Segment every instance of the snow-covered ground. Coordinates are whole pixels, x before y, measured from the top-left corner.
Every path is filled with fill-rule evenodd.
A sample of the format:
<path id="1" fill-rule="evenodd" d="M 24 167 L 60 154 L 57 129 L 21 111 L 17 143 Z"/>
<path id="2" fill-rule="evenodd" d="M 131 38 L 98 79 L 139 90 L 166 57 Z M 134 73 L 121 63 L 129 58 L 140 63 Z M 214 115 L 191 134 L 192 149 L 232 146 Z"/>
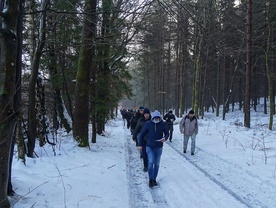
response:
<path id="1" fill-rule="evenodd" d="M 42 148 L 37 147 L 36 153 L 40 158 L 33 159 L 27 158 L 26 167 L 15 155 L 13 163 L 12 182 L 17 195 L 10 198 L 14 208 L 25 208 L 36 207 L 59 208 L 63 207 L 70 208 L 119 208 L 165 207 L 180 208 L 243 208 L 247 207 L 254 208 L 272 208 L 276 207 L 275 195 L 276 191 L 276 132 L 267 130 L 268 115 L 264 115 L 261 108 L 258 113 L 252 112 L 251 130 L 242 126 L 243 114 L 239 111 L 227 113 L 225 121 L 210 113 L 206 114 L 204 119 L 199 119 L 199 132 L 196 142 L 197 148 L 194 156 L 190 156 L 190 143 L 188 153 L 183 154 L 183 136 L 180 134 L 178 124 L 174 126 L 174 134 L 172 143 L 167 141 L 164 145 L 158 177 L 159 186 L 152 188 L 148 188 L 148 175 L 141 170 L 143 166 L 137 148 L 132 140 L 129 130 L 124 126 L 121 118 L 109 122 L 106 129 L 106 136 L 98 136 L 96 145 L 91 143 L 90 148 L 78 148 L 71 135 L 60 133 L 58 137 L 58 142 L 54 150 L 50 145 L 46 145 Z"/>

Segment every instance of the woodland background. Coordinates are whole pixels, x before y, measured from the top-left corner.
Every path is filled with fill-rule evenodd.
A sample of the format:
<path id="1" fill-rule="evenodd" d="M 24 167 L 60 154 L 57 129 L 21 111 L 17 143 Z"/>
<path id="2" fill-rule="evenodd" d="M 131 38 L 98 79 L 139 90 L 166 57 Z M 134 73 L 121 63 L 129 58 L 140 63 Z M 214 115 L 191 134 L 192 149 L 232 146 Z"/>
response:
<path id="1" fill-rule="evenodd" d="M 213 111 L 215 116 L 225 118 L 228 111 L 238 108 L 244 111 L 244 126 L 250 128 L 250 108 L 256 109 L 259 97 L 269 101 L 269 111 L 264 107 L 264 113 L 270 112 L 269 130 L 273 130 L 273 117 L 275 113 L 275 42 L 276 0 L 245 0 L 241 1 L 227 0 L 105 0 L 30 0 L 1 0 L 0 58 L 0 207 L 9 207 L 8 195 L 13 193 L 10 177 L 12 156 L 15 142 L 18 147 L 19 158 L 24 162 L 26 157 L 36 157 L 34 150 L 37 140 L 40 147 L 47 143 L 55 145 L 56 130 L 63 128 L 68 132 L 73 131 L 73 135 L 80 147 L 89 147 L 89 137 L 95 144 L 97 135 L 104 131 L 106 120 L 116 117 L 117 107 L 135 108 L 140 105 L 159 110 L 163 113 L 172 108 L 178 117 L 192 107 L 198 116 L 204 119 L 204 112 Z M 219 106 L 223 106 L 223 113 L 219 116 Z M 89 135 L 89 124 L 92 124 L 92 135 Z M 72 121 L 72 125 L 67 118 L 67 112 Z"/>

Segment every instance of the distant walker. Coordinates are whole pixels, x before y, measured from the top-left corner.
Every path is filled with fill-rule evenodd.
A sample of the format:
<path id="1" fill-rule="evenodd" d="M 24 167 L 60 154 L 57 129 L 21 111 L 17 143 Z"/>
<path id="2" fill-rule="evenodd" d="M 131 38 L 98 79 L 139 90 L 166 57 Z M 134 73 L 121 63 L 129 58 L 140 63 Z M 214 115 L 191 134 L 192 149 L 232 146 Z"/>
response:
<path id="1" fill-rule="evenodd" d="M 188 114 L 189 115 L 187 115 L 181 119 L 179 126 L 181 134 L 184 134 L 183 150 L 183 154 L 187 152 L 187 147 L 190 136 L 191 138 L 191 155 L 194 155 L 195 151 L 196 144 L 195 140 L 196 136 L 198 133 L 198 124 L 196 116 L 194 115 L 194 111 L 192 110 L 190 110 Z"/>

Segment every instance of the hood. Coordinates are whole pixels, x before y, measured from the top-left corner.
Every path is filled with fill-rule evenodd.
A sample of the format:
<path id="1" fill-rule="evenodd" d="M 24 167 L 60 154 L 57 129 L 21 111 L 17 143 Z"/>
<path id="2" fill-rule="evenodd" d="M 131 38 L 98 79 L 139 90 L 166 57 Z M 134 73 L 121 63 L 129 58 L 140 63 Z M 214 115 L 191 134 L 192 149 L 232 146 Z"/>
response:
<path id="1" fill-rule="evenodd" d="M 159 117 L 161 122 L 162 120 L 162 116 L 158 110 L 155 110 L 151 115 L 151 119 L 152 121 L 155 117 Z"/>

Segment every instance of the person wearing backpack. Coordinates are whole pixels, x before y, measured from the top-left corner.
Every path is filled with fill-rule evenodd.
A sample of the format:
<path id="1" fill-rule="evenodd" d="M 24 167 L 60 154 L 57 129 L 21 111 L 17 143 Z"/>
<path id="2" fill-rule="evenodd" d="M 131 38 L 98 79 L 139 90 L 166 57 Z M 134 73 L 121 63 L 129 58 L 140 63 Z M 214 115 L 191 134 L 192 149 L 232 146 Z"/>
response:
<path id="1" fill-rule="evenodd" d="M 183 151 L 183 153 L 186 153 L 189 139 L 191 136 L 191 155 L 194 155 L 195 151 L 196 144 L 195 141 L 196 136 L 198 133 L 198 124 L 196 116 L 194 115 L 194 111 L 192 110 L 190 110 L 188 114 L 189 115 L 187 115 L 181 119 L 179 126 L 181 134 L 184 134 Z"/>

